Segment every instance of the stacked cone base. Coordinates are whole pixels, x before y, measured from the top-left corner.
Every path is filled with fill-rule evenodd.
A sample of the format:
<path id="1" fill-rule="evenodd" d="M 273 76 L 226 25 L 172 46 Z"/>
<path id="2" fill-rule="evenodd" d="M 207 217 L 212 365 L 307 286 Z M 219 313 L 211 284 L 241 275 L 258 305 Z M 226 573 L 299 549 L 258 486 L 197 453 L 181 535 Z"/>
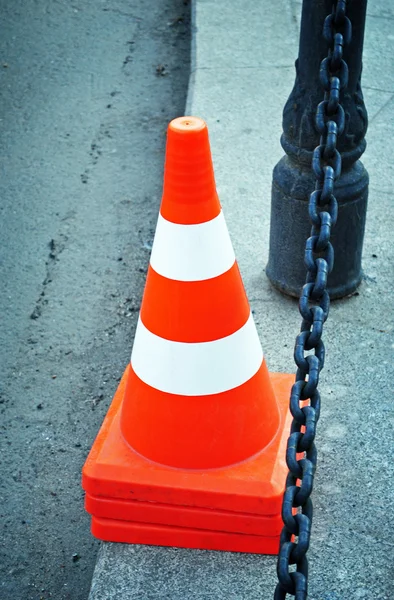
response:
<path id="1" fill-rule="evenodd" d="M 148 460 L 137 453 L 125 442 L 120 429 L 120 414 L 129 370 L 128 366 L 83 469 L 83 486 L 86 492 L 86 509 L 92 516 L 92 533 L 100 539 L 108 541 L 268 554 L 274 554 L 278 551 L 281 526 L 281 507 L 287 469 L 285 462 L 286 445 L 291 417 L 288 408 L 290 390 L 295 375 L 270 373 L 271 380 L 280 413 L 280 427 L 271 443 L 262 451 L 248 460 L 226 468 L 202 470 L 189 470 L 170 468 Z"/>
<path id="2" fill-rule="evenodd" d="M 105 541 L 186 548 L 241 552 L 260 554 L 277 554 L 279 547 L 279 536 L 273 537 L 197 529 L 131 522 L 93 517 L 91 531 L 94 536 Z"/>
<path id="3" fill-rule="evenodd" d="M 95 497 L 86 493 L 85 502 L 85 507 L 88 513 L 98 518 L 146 523 L 207 530 L 214 530 L 226 532 L 268 536 L 276 536 L 280 534 L 283 524 L 280 514 L 263 516 L 246 513 L 201 508 L 162 504 L 150 502 L 121 500 L 110 498 Z"/>

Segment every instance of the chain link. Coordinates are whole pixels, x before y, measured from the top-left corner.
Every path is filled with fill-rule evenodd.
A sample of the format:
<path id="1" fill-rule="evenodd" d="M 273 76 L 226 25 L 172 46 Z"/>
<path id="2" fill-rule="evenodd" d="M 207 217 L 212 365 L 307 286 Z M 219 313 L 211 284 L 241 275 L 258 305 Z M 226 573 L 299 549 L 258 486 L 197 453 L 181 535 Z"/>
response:
<path id="1" fill-rule="evenodd" d="M 338 137 L 343 133 L 345 126 L 345 112 L 340 103 L 340 94 L 348 84 L 348 67 L 343 58 L 343 48 L 350 43 L 352 34 L 351 22 L 346 15 L 346 0 L 334 0 L 332 13 L 324 20 L 323 35 L 329 47 L 328 56 L 322 60 L 320 68 L 320 79 L 324 92 L 324 98 L 317 108 L 315 121 L 317 130 L 320 134 L 320 142 L 313 154 L 312 168 L 316 178 L 316 186 L 309 199 L 309 216 L 312 223 L 311 235 L 306 242 L 305 257 L 307 276 L 299 302 L 299 310 L 302 317 L 301 331 L 296 340 L 294 358 L 297 366 L 296 381 L 291 390 L 290 409 L 293 418 L 286 454 L 286 460 L 289 471 L 282 507 L 282 517 L 284 524 L 280 540 L 280 548 L 277 566 L 278 582 L 273 600 L 284 600 L 289 594 L 299 600 L 307 600 L 308 564 L 306 554 L 309 548 L 313 510 L 311 496 L 317 460 L 317 453 L 314 441 L 320 412 L 319 375 L 324 366 L 325 350 L 322 338 L 323 328 L 329 312 L 330 298 L 327 289 L 327 279 L 334 266 L 334 250 L 330 241 L 331 229 L 337 221 L 338 205 L 334 193 L 335 181 L 341 176 L 341 156 L 336 147 Z"/>

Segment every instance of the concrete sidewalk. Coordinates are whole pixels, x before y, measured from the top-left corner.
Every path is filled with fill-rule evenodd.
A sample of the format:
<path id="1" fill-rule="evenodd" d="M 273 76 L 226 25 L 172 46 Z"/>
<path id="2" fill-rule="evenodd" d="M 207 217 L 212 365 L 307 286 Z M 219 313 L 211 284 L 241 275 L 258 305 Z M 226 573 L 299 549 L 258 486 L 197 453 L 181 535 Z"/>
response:
<path id="1" fill-rule="evenodd" d="M 370 195 L 363 263 L 365 278 L 356 296 L 333 303 L 325 331 L 327 362 L 321 378 L 322 410 L 317 439 L 319 458 L 314 494 L 315 513 L 310 552 L 310 600 L 389 599 L 392 594 L 393 531 L 392 526 L 394 468 L 392 446 L 393 412 L 392 405 L 393 357 L 394 353 L 392 291 L 394 252 L 391 240 L 393 227 L 394 153 L 394 10 L 391 0 L 380 0 L 370 4 L 365 39 L 363 87 L 369 117 L 368 148 L 363 161 L 370 173 Z M 272 169 L 283 153 L 279 143 L 282 109 L 294 82 L 294 63 L 298 47 L 300 3 L 289 0 L 278 0 L 274 3 L 246 1 L 195 0 L 194 58 L 187 112 L 203 117 L 208 123 L 219 194 L 269 366 L 272 371 L 294 372 L 293 348 L 300 321 L 296 302 L 277 293 L 269 284 L 263 269 L 267 263 Z M 272 597 L 276 582 L 276 558 L 261 556 L 103 543 L 100 550 L 89 600 L 170 599 L 223 599 L 267 600 Z"/>

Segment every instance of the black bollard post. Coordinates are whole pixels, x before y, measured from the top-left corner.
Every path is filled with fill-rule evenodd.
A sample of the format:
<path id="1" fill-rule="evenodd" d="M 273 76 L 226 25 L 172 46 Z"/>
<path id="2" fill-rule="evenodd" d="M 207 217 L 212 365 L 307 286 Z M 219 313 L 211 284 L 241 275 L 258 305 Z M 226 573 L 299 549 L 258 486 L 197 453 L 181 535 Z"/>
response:
<path id="1" fill-rule="evenodd" d="M 283 111 L 283 132 L 281 143 L 286 154 L 275 167 L 273 173 L 269 261 L 266 270 L 267 275 L 273 285 L 281 291 L 292 296 L 298 296 L 305 281 L 306 269 L 304 262 L 305 241 L 309 237 L 311 226 L 308 214 L 308 204 L 309 196 L 315 186 L 315 179 L 311 170 L 312 152 L 319 143 L 319 134 L 315 126 L 316 107 L 323 99 L 324 92 L 319 77 L 320 63 L 327 55 L 328 45 L 323 36 L 323 25 L 326 17 L 332 12 L 334 0 L 303 0 L 299 53 L 296 63 L 296 77 L 295 84 Z M 339 207 L 338 220 L 332 232 L 332 241 L 335 253 L 335 266 L 328 278 L 328 290 L 332 299 L 352 294 L 362 279 L 361 261 L 368 193 L 368 173 L 359 159 L 365 150 L 366 143 L 364 138 L 368 123 L 361 87 L 362 54 L 367 0 L 349 1 L 346 13 L 352 23 L 352 36 L 350 44 L 344 48 L 344 57 L 349 69 L 349 79 L 347 88 L 341 92 L 341 103 L 345 109 L 346 123 L 344 132 L 338 139 L 337 147 L 342 156 L 342 174 L 335 186 L 335 192 Z"/>

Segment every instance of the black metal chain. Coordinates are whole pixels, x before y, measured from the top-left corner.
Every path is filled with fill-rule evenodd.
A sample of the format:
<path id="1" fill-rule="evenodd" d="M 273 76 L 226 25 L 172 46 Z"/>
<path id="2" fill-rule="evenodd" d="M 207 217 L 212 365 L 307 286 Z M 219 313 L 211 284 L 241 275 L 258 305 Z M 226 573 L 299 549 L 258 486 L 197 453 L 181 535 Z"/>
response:
<path id="1" fill-rule="evenodd" d="M 324 20 L 323 35 L 329 46 L 328 55 L 320 64 L 320 80 L 324 90 L 324 100 L 318 105 L 316 115 L 316 127 L 321 136 L 319 146 L 313 151 L 312 168 L 316 176 L 316 186 L 309 199 L 309 216 L 312 223 L 311 235 L 306 242 L 305 255 L 307 278 L 300 297 L 299 308 L 302 318 L 301 331 L 296 340 L 294 358 L 297 366 L 296 381 L 291 390 L 290 409 L 293 418 L 286 454 L 286 461 L 289 470 L 282 508 L 283 529 L 281 535 L 277 568 L 278 582 L 273 600 L 284 600 L 289 594 L 299 600 L 307 600 L 308 564 L 306 554 L 309 548 L 313 510 L 311 497 L 317 460 L 317 453 L 314 441 L 320 410 L 320 395 L 318 389 L 319 375 L 324 366 L 325 348 L 322 340 L 323 326 L 329 314 L 330 297 L 327 288 L 327 278 L 334 265 L 334 251 L 330 239 L 331 229 L 337 221 L 338 205 L 334 193 L 334 183 L 341 175 L 341 156 L 336 146 L 338 137 L 343 133 L 345 126 L 345 112 L 340 103 L 340 93 L 348 84 L 348 67 L 343 58 L 343 48 L 350 43 L 352 34 L 351 22 L 346 15 L 346 0 L 334 0 L 332 13 Z"/>

